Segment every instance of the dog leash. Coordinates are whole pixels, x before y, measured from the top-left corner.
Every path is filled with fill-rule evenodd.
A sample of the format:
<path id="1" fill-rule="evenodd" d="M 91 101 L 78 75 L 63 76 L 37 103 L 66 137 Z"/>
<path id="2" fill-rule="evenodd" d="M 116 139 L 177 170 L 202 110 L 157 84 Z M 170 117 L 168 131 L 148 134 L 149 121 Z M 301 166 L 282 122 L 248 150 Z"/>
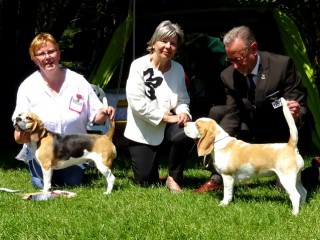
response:
<path id="1" fill-rule="evenodd" d="M 205 155 L 203 159 L 203 164 L 205 168 L 208 168 L 210 164 L 212 164 L 213 159 L 211 158 L 213 157 L 210 158 L 208 162 L 206 162 L 206 159 L 208 155 Z"/>
<path id="2" fill-rule="evenodd" d="M 196 145 L 196 143 L 194 143 L 189 151 L 189 154 L 192 152 Z"/>

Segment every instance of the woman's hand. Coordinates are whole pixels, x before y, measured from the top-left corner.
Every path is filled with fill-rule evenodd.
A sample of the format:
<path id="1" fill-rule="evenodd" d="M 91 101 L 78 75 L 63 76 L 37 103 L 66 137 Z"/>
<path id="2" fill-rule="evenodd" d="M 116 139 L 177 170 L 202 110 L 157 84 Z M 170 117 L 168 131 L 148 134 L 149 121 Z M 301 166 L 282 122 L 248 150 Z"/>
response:
<path id="1" fill-rule="evenodd" d="M 106 111 L 107 114 L 110 120 L 115 120 L 115 108 L 111 107 L 113 106 L 108 106 L 107 110 Z"/>
<path id="2" fill-rule="evenodd" d="M 179 125 L 184 125 L 184 123 L 188 122 L 190 120 L 189 116 L 185 113 L 181 113 L 176 115 L 172 115 L 167 113 L 165 113 L 162 120 L 167 123 L 177 123 Z"/>
<path id="3" fill-rule="evenodd" d="M 181 113 L 176 116 L 178 116 L 178 120 L 177 124 L 180 125 L 184 125 L 184 123 L 188 122 L 190 120 L 189 116 L 185 113 Z"/>
<path id="4" fill-rule="evenodd" d="M 104 124 L 108 117 L 110 120 L 114 120 L 115 118 L 115 108 L 111 107 L 113 106 L 108 106 L 106 109 L 105 107 L 100 109 L 99 110 L 96 115 L 94 119 L 94 123 L 97 124 Z"/>

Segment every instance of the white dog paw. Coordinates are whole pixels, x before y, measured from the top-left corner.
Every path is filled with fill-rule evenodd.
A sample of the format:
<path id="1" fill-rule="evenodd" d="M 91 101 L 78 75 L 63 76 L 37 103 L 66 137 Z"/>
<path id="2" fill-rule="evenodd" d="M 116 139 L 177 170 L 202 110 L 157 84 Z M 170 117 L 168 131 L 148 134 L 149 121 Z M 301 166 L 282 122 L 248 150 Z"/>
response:
<path id="1" fill-rule="evenodd" d="M 222 201 L 224 200 L 220 201 L 219 206 L 225 206 L 229 204 L 229 201 Z"/>
<path id="2" fill-rule="evenodd" d="M 297 216 L 299 214 L 299 210 L 293 210 L 292 213 L 293 215 Z"/>

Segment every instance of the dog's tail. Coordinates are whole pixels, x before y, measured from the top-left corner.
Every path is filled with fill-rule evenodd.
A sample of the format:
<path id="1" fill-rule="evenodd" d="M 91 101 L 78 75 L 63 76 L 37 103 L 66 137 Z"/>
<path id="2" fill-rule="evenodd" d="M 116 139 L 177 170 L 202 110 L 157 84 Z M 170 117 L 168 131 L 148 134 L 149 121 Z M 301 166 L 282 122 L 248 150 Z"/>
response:
<path id="1" fill-rule="evenodd" d="M 288 144 L 289 145 L 293 147 L 296 147 L 298 142 L 298 131 L 294 120 L 287 105 L 287 101 L 282 97 L 279 99 L 281 100 L 284 116 L 288 124 L 289 128 L 290 135 L 289 139 Z"/>
<path id="2" fill-rule="evenodd" d="M 106 135 L 112 142 L 113 135 L 116 128 L 116 123 L 114 119 L 113 120 L 109 119 L 109 128 L 107 132 L 106 131 Z M 107 113 L 108 111 L 108 107 L 109 107 L 107 98 L 105 97 L 102 98 L 103 108 L 104 108 Z"/>
<path id="3" fill-rule="evenodd" d="M 115 130 L 115 120 L 110 120 L 109 118 L 109 128 L 106 134 L 107 137 L 111 140 L 112 140 Z"/>

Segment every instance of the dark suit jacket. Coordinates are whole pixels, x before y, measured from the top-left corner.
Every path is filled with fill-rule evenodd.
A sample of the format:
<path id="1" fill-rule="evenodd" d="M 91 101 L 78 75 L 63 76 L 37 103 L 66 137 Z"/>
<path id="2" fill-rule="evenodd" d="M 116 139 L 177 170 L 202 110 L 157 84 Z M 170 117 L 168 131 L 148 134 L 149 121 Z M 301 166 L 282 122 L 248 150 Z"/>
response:
<path id="1" fill-rule="evenodd" d="M 300 123 L 297 125 L 303 125 L 304 119 L 307 113 L 306 100 L 306 92 L 301 82 L 300 74 L 296 70 L 293 61 L 289 57 L 267 52 L 259 51 L 260 59 L 260 63 L 256 85 L 255 102 L 255 112 L 252 108 L 252 104 L 247 100 L 248 90 L 248 86 L 246 78 L 231 66 L 227 67 L 220 75 L 224 84 L 227 97 L 226 104 L 226 114 L 220 123 L 221 127 L 231 135 L 235 136 L 239 133 L 240 129 L 244 130 L 248 130 L 254 139 L 252 142 L 264 143 L 265 142 L 287 142 L 289 135 L 289 130 L 282 111 L 282 107 L 274 109 L 271 103 L 274 99 L 266 96 L 279 92 L 274 95 L 278 98 L 283 97 L 288 100 L 295 100 L 299 102 L 300 106 Z"/>

